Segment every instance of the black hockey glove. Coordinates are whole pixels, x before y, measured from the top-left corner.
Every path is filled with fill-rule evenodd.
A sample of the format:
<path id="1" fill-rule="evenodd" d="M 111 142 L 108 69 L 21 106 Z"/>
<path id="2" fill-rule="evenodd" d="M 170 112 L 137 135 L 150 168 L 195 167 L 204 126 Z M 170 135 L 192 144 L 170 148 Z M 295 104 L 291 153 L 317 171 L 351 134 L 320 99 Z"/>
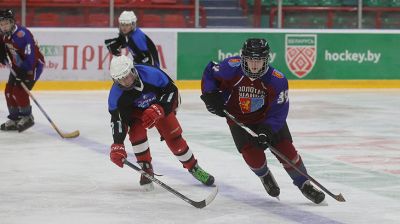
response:
<path id="1" fill-rule="evenodd" d="M 269 147 L 271 145 L 275 145 L 276 143 L 276 139 L 272 130 L 269 126 L 265 125 L 261 125 L 257 130 L 257 132 L 256 132 L 258 135 L 257 139 L 259 146 L 260 146 L 265 149 Z"/>
<path id="2" fill-rule="evenodd" d="M 105 44 L 107 48 L 113 55 L 118 56 L 121 54 L 120 48 L 123 44 L 123 41 L 121 36 L 119 36 L 119 37 L 105 40 Z"/>
<path id="3" fill-rule="evenodd" d="M 16 79 L 19 83 L 21 80 L 25 80 L 27 77 L 27 71 L 24 69 L 17 67 L 15 68 L 14 69 L 14 70 L 16 74 Z"/>
<path id="4" fill-rule="evenodd" d="M 213 92 L 211 93 L 203 93 L 205 94 L 201 95 L 201 98 L 204 102 L 208 111 L 221 117 L 225 117 L 225 113 L 223 111 L 225 108 L 224 104 L 224 100 L 221 92 Z"/>

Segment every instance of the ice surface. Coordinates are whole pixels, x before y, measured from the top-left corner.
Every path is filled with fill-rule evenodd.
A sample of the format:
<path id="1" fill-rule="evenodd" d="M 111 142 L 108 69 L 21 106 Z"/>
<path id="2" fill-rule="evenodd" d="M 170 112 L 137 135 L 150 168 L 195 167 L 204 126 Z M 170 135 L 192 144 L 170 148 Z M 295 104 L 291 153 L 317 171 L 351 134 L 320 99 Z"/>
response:
<path id="1" fill-rule="evenodd" d="M 196 209 L 157 185 L 154 192 L 142 192 L 138 184 L 139 174 L 129 167 L 119 168 L 109 161 L 108 152 L 112 139 L 107 108 L 107 91 L 77 92 L 58 92 L 32 91 L 37 99 L 58 127 L 65 132 L 80 129 L 81 136 L 76 139 L 61 139 L 33 103 L 36 125 L 22 133 L 10 133 L 0 132 L 0 224 L 40 223 L 94 223 L 98 224 L 121 223 L 191 223 L 332 223 L 399 223 L 400 215 L 400 90 L 315 90 L 311 91 L 297 90 L 290 93 L 291 106 L 288 121 L 296 147 L 300 153 L 310 174 L 334 194 L 342 193 L 348 202 L 338 202 L 328 196 L 322 205 L 315 205 L 306 199 L 292 183 L 289 177 L 271 153 L 267 154 L 269 166 L 281 188 L 280 201 L 269 197 L 263 188 L 259 179 L 252 173 L 236 150 L 224 119 L 208 114 L 199 97 L 199 91 L 182 91 L 182 105 L 177 115 L 184 130 L 183 134 L 202 167 L 214 175 L 220 192 L 214 201 L 204 209 Z M 194 200 L 202 200 L 211 192 L 211 188 L 199 184 L 180 164 L 154 130 L 150 130 L 149 135 L 155 173 L 162 174 L 159 179 Z M 5 98 L 0 97 L 0 122 L 6 121 L 7 112 Z M 126 142 L 130 161 L 135 162 L 128 140 Z"/>

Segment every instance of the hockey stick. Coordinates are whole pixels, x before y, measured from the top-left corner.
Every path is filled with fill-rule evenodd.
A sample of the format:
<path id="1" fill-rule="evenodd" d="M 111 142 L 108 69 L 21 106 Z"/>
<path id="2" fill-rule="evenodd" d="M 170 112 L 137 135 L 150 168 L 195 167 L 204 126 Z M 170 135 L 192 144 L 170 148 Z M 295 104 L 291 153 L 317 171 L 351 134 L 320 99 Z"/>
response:
<path id="1" fill-rule="evenodd" d="M 218 192 L 218 187 L 215 187 L 212 193 L 205 199 L 201 201 L 195 201 L 187 197 L 169 186 L 152 176 L 147 173 L 140 168 L 130 162 L 126 159 L 124 159 L 123 162 L 126 165 L 137 171 L 155 183 L 159 185 L 165 189 L 191 205 L 197 208 L 204 208 L 214 200 Z"/>
<path id="2" fill-rule="evenodd" d="M 303 172 L 298 168 L 296 166 L 293 162 L 289 160 L 286 156 L 281 153 L 275 148 L 268 143 L 267 144 L 268 146 L 271 151 L 275 154 L 282 159 L 293 168 L 302 175 L 306 177 L 312 182 L 318 186 L 318 187 L 329 195 L 336 200 L 340 202 L 344 202 L 346 201 L 341 193 L 337 195 L 336 195 L 332 193 L 321 184 L 309 175 Z M 225 110 L 224 111 L 224 112 L 227 116 L 230 119 L 247 132 L 253 137 L 258 137 L 258 135 L 253 131 L 242 123 L 238 121 L 235 117 Z"/>
<path id="3" fill-rule="evenodd" d="M 59 130 L 55 124 L 47 114 L 32 94 L 23 81 L 20 82 L 20 83 L 23 88 L 26 92 L 31 98 L 38 107 L 44 116 L 45 116 L 52 126 L 56 131 L 62 138 L 75 138 L 79 136 L 79 130 L 76 130 L 72 132 L 68 133 L 64 133 Z M 17 74 L 16 73 L 8 63 L 6 63 L 6 65 L 10 70 L 16 79 L 17 78 Z"/>

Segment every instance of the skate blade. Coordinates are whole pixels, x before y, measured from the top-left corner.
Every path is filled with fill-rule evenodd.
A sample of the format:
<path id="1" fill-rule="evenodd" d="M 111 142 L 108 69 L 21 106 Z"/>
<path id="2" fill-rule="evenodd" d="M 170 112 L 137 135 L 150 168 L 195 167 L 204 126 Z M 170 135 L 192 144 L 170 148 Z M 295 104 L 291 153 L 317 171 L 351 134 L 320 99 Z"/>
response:
<path id="1" fill-rule="evenodd" d="M 141 190 L 144 191 L 148 192 L 149 191 L 153 191 L 154 189 L 154 185 L 151 181 L 151 183 L 143 185 L 140 185 Z"/>

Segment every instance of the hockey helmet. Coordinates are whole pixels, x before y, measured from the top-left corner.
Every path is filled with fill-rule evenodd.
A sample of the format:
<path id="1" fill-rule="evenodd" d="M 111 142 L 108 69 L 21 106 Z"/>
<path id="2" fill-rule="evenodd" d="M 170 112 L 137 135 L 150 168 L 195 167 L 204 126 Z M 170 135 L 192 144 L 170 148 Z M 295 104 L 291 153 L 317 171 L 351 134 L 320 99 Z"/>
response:
<path id="1" fill-rule="evenodd" d="M 120 15 L 118 20 L 119 22 L 119 24 L 132 24 L 137 22 L 137 18 L 134 12 L 132 11 L 123 11 Z"/>
<path id="2" fill-rule="evenodd" d="M 260 38 L 253 38 L 251 39 L 247 39 L 244 43 L 242 48 L 241 57 L 241 66 L 244 74 L 250 78 L 255 79 L 259 78 L 265 74 L 268 68 L 269 57 L 270 49 L 268 42 L 264 39 Z"/>
<path id="3" fill-rule="evenodd" d="M 9 22 L 9 24 L 3 24 L 2 22 L 0 29 L 1 33 L 5 35 L 11 35 L 13 30 L 15 29 L 15 19 L 13 11 L 10 9 L 3 9 L 5 10 L 0 10 L 0 22 L 1 22 L 5 20 Z"/>

